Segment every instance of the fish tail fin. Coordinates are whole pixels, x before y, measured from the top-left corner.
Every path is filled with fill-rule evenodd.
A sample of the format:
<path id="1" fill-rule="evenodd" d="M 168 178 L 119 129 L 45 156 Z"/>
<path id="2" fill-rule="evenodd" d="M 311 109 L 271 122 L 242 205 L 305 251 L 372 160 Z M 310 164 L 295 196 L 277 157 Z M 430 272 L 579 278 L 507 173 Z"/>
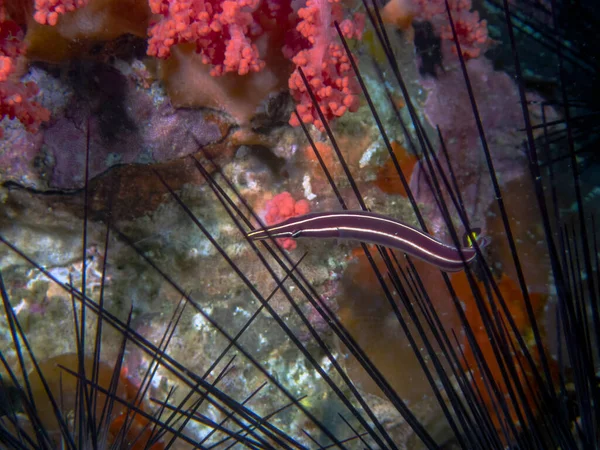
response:
<path id="1" fill-rule="evenodd" d="M 470 233 L 466 232 L 463 237 L 463 243 L 465 247 L 473 247 L 475 241 L 478 245 L 482 249 L 491 243 L 491 239 L 489 236 L 485 236 L 480 233 L 482 232 L 481 228 L 472 228 Z"/>

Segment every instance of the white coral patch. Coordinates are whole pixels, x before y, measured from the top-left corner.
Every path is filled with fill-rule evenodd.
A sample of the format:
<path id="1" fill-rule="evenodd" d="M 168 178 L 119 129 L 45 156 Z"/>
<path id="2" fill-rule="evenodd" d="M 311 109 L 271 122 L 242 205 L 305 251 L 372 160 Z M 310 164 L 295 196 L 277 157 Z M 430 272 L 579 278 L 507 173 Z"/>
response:
<path id="1" fill-rule="evenodd" d="M 307 200 L 311 201 L 317 197 L 317 195 L 312 192 L 311 182 L 311 178 L 307 173 L 305 176 L 304 174 L 302 185 L 304 189 L 304 196 Z"/>
<path id="2" fill-rule="evenodd" d="M 378 147 L 374 142 L 370 147 L 366 149 L 361 158 L 359 162 L 359 167 L 362 168 L 366 167 L 371 161 L 375 153 L 378 149 Z"/>

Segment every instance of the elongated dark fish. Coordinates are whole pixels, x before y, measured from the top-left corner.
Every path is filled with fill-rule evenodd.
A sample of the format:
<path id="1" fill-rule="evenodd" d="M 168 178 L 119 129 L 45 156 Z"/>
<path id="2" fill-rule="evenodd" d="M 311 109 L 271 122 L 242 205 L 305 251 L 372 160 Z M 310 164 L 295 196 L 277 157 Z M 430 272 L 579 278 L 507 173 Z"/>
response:
<path id="1" fill-rule="evenodd" d="M 409 255 L 416 257 L 436 266 L 443 271 L 453 272 L 462 270 L 464 266 L 458 249 L 442 242 L 429 235 L 395 219 L 374 213 L 361 211 L 340 211 L 342 212 L 312 213 L 295 217 L 269 227 L 256 230 L 246 234 L 250 239 L 259 240 L 274 238 L 313 238 L 322 239 L 333 238 L 353 240 L 380 245 L 399 250 Z M 476 255 L 475 249 L 471 246 L 461 248 L 466 263 L 472 262 Z"/>

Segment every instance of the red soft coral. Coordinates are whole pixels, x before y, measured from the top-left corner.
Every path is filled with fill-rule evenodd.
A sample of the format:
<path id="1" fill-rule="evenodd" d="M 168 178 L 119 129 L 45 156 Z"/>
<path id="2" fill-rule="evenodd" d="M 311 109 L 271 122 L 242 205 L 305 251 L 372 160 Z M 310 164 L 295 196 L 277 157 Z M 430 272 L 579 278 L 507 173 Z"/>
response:
<path id="1" fill-rule="evenodd" d="M 339 41 L 333 22 L 338 22 L 344 36 L 349 39 L 360 38 L 364 27 L 364 17 L 356 14 L 353 20 L 345 19 L 341 0 L 307 0 L 305 6 L 293 13 L 291 2 L 279 2 L 275 0 L 149 0 L 150 9 L 158 18 L 149 28 L 148 54 L 163 59 L 170 57 L 172 46 L 182 43 L 194 43 L 203 63 L 211 66 L 210 75 L 217 76 L 230 72 L 241 75 L 261 71 L 265 65 L 257 44 L 260 38 L 270 33 L 277 35 L 287 34 L 283 55 L 294 63 L 296 69 L 289 79 L 288 85 L 296 102 L 303 122 L 314 124 L 323 131 L 323 125 L 312 105 L 310 98 L 297 69 L 302 68 L 306 75 L 327 120 L 343 115 L 347 111 L 355 111 L 358 107 L 358 98 L 355 94 L 360 90 L 354 77 L 349 58 Z M 299 124 L 294 115 L 290 121 L 293 126 Z"/>
<path id="2" fill-rule="evenodd" d="M 30 132 L 36 132 L 42 122 L 49 120 L 50 112 L 32 99 L 38 94 L 38 86 L 33 82 L 21 83 L 15 76 L 16 59 L 25 53 L 25 47 L 22 41 L 23 33 L 20 27 L 13 21 L 5 20 L 0 23 L 0 120 L 7 116 L 11 119 L 17 118 Z M 0 129 L 0 138 L 3 134 L 2 129 Z"/>
<path id="3" fill-rule="evenodd" d="M 260 57 L 258 49 L 254 41 L 263 31 L 259 24 L 259 14 L 271 15 L 275 7 L 273 3 L 259 0 L 149 0 L 152 13 L 164 16 L 149 28 L 148 55 L 164 58 L 169 57 L 171 46 L 184 42 L 195 43 L 197 52 L 202 55 L 204 63 L 212 66 L 211 74 L 215 76 L 230 72 L 236 72 L 241 75 L 259 71 L 266 65 Z"/>
<path id="4" fill-rule="evenodd" d="M 55 26 L 60 15 L 67 12 L 71 12 L 86 5 L 89 0 L 35 0 L 35 8 L 34 19 L 39 23 L 43 25 L 48 25 Z"/>
<path id="5" fill-rule="evenodd" d="M 0 82 L 7 80 L 9 75 L 14 72 L 15 68 L 14 60 L 25 52 L 25 47 L 22 41 L 23 37 L 23 33 L 18 24 L 10 20 L 4 20 L 0 22 Z"/>
<path id="6" fill-rule="evenodd" d="M 51 113 L 37 102 L 33 100 L 39 91 L 37 85 L 33 82 L 21 83 L 8 80 L 0 83 L 0 120 L 7 116 L 11 119 L 18 119 L 25 127 L 30 132 L 37 132 L 41 123 L 49 120 Z M 0 138 L 3 132 L 0 128 Z"/>
<path id="7" fill-rule="evenodd" d="M 303 38 L 308 41 L 309 47 L 298 52 L 292 59 L 297 68 L 290 77 L 288 85 L 292 95 L 298 105 L 297 110 L 303 123 L 312 123 L 323 132 L 324 128 L 300 74 L 298 68 L 302 69 L 313 91 L 326 120 L 341 116 L 347 111 L 355 112 L 358 108 L 359 102 L 356 93 L 360 91 L 348 56 L 339 40 L 334 25 L 334 21 L 338 22 L 343 35 L 346 39 L 361 38 L 364 25 L 364 16 L 356 14 L 353 21 L 348 19 L 344 20 L 344 14 L 339 0 L 307 0 L 306 6 L 298 11 L 298 17 L 301 19 L 296 28 Z M 299 121 L 293 114 L 289 122 L 293 126 L 299 126 Z"/>
<path id="8" fill-rule="evenodd" d="M 466 59 L 477 58 L 481 53 L 482 49 L 488 41 L 487 21 L 480 20 L 478 11 L 463 10 L 453 12 L 452 17 L 458 41 L 460 45 L 462 54 Z M 440 35 L 441 38 L 453 41 L 453 33 L 449 23 L 442 28 Z M 457 55 L 457 47 L 453 44 L 452 51 Z"/>
<path id="9" fill-rule="evenodd" d="M 267 202 L 265 209 L 265 221 L 266 225 L 273 225 L 293 217 L 306 214 L 310 211 L 310 206 L 307 200 L 302 199 L 297 201 L 295 201 L 290 193 L 286 191 L 277 195 Z M 283 248 L 288 250 L 292 250 L 296 248 L 296 242 L 290 238 L 281 238 L 277 240 Z"/>
<path id="10" fill-rule="evenodd" d="M 488 37 L 487 20 L 480 20 L 479 13 L 471 10 L 472 6 L 471 0 L 449 0 L 449 6 L 459 42 L 461 46 L 461 51 L 465 59 L 477 58 L 490 42 Z M 448 17 L 448 15 L 444 0 L 414 0 L 416 11 L 415 19 L 430 21 L 435 29 L 442 39 L 450 41 L 454 40 Z M 456 55 L 457 52 L 456 46 L 453 45 L 452 50 Z"/>

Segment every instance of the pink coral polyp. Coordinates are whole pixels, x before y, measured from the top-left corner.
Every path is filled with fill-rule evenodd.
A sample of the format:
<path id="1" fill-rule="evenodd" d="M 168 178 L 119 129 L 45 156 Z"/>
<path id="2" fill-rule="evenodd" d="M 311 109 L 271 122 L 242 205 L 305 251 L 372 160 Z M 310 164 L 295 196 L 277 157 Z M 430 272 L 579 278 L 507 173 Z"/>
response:
<path id="1" fill-rule="evenodd" d="M 35 0 L 35 8 L 34 19 L 39 23 L 43 25 L 49 25 L 54 26 L 58 21 L 59 15 L 74 11 L 84 6 L 88 3 L 88 0 Z"/>
<path id="2" fill-rule="evenodd" d="M 170 56 L 170 48 L 174 45 L 187 42 L 196 44 L 196 51 L 201 54 L 204 63 L 212 66 L 211 75 L 218 76 L 231 71 L 243 75 L 261 70 L 265 63 L 261 59 L 257 47 L 253 41 L 262 31 L 258 25 L 257 17 L 261 4 L 261 0 L 246 0 L 230 1 L 208 0 L 203 1 L 185 0 L 150 0 L 151 11 L 155 14 L 163 16 L 156 23 L 152 24 L 149 30 L 148 54 L 163 59 Z"/>
<path id="3" fill-rule="evenodd" d="M 348 111 L 355 112 L 360 105 L 356 93 L 360 91 L 349 58 L 340 42 L 334 26 L 335 21 L 339 22 L 340 30 L 346 39 L 361 39 L 364 26 L 364 16 L 356 14 L 353 21 L 345 19 L 339 0 L 308 0 L 305 7 L 298 10 L 298 15 L 301 20 L 295 29 L 310 43 L 309 48 L 300 51 L 292 60 L 297 68 L 290 77 L 288 85 L 292 95 L 298 105 L 297 109 L 301 122 L 314 124 L 319 130 L 324 131 L 324 126 L 316 108 L 315 108 L 298 69 L 301 68 L 311 87 L 325 119 L 330 120 L 343 115 Z M 299 126 L 299 119 L 293 114 L 289 122 L 293 126 Z"/>
<path id="4" fill-rule="evenodd" d="M 12 119 L 18 119 L 29 132 L 36 132 L 42 122 L 49 120 L 50 112 L 34 100 L 38 92 L 38 86 L 33 82 L 21 83 L 14 74 L 17 59 L 25 53 L 25 46 L 23 42 L 23 33 L 19 25 L 11 20 L 0 21 L 0 121 L 5 117 Z M 4 136 L 1 128 L 0 130 L 0 137 Z"/>
<path id="5" fill-rule="evenodd" d="M 454 26 L 463 56 L 468 59 L 473 58 L 477 58 L 481 53 L 481 48 L 488 42 L 487 22 L 479 19 L 479 12 L 462 10 L 453 15 Z M 450 23 L 442 29 L 441 38 L 453 41 L 453 35 Z M 453 45 L 452 49 L 455 54 L 457 53 L 457 47 Z"/>
<path id="6" fill-rule="evenodd" d="M 11 81 L 0 82 L 0 120 L 6 116 L 10 119 L 18 119 L 25 127 L 29 132 L 37 132 L 41 123 L 49 120 L 50 116 L 49 111 L 33 100 L 38 92 L 38 87 L 34 82 L 22 83 Z M 0 130 L 0 138 L 3 134 L 1 128 Z"/>
<path id="7" fill-rule="evenodd" d="M 310 206 L 307 200 L 303 199 L 296 201 L 294 199 L 290 193 L 286 191 L 277 195 L 267 202 L 265 209 L 265 221 L 266 225 L 273 225 L 293 217 L 306 214 L 310 211 Z M 296 247 L 296 243 L 293 239 L 287 238 L 281 238 L 276 241 L 286 250 L 294 250 Z"/>
<path id="8" fill-rule="evenodd" d="M 472 11 L 472 4 L 471 0 L 449 0 L 448 4 L 452 17 L 463 57 L 467 59 L 477 58 L 490 42 L 488 36 L 487 21 L 481 20 L 478 11 Z M 449 41 L 453 41 L 454 39 L 447 12 L 445 0 L 414 0 L 415 12 L 416 10 L 415 19 L 430 21 L 436 31 L 442 39 Z M 452 50 L 457 55 L 457 48 L 453 45 Z"/>
<path id="9" fill-rule="evenodd" d="M 161 17 L 149 27 L 148 55 L 165 59 L 170 56 L 172 46 L 181 43 L 192 43 L 196 45 L 196 50 L 202 57 L 202 62 L 211 67 L 210 75 L 219 76 L 231 72 L 241 75 L 261 71 L 265 65 L 256 44 L 257 38 L 270 31 L 262 29 L 265 19 L 272 20 L 287 33 L 286 44 L 282 47 L 283 54 L 305 73 L 314 91 L 325 118 L 329 120 L 341 116 L 348 111 L 355 111 L 359 104 L 357 94 L 359 89 L 354 77 L 349 59 L 340 42 L 334 26 L 335 20 L 339 23 L 342 34 L 348 39 L 361 38 L 364 25 L 364 16 L 356 14 L 353 21 L 344 17 L 344 10 L 339 0 L 307 0 L 305 6 L 298 9 L 295 19 L 290 19 L 291 8 L 289 3 L 266 0 L 150 0 L 151 11 Z M 302 113 L 301 120 L 306 123 L 312 123 L 323 131 L 323 124 L 319 118 L 297 69 L 289 78 L 288 86 Z M 289 121 L 293 125 L 300 125 L 295 116 Z"/>

